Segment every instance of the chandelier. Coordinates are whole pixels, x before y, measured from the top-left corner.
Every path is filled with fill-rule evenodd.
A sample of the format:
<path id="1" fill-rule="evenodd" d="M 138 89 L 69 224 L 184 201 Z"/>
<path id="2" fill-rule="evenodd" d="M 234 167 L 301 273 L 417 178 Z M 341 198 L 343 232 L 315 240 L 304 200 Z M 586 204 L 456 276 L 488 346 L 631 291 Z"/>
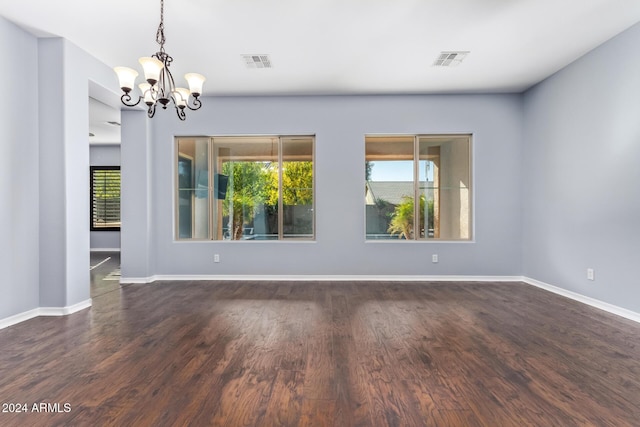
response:
<path id="1" fill-rule="evenodd" d="M 124 93 L 121 97 L 122 104 L 130 107 L 137 106 L 142 100 L 148 107 L 148 117 L 153 118 L 157 106 L 159 102 L 163 109 L 167 109 L 168 103 L 172 101 L 180 120 L 186 120 L 185 108 L 196 110 L 203 106 L 199 98 L 202 93 L 202 87 L 206 77 L 196 73 L 189 73 L 185 75 L 189 88 L 176 87 L 173 77 L 169 68 L 173 61 L 172 57 L 165 52 L 164 45 L 166 40 L 164 33 L 164 0 L 161 0 L 160 22 L 156 35 L 156 41 L 160 46 L 160 50 L 150 57 L 143 57 L 138 60 L 143 68 L 146 81 L 138 85 L 142 94 L 134 103 L 131 93 L 139 72 L 127 67 L 115 67 L 114 70 L 118 76 L 120 86 Z"/>

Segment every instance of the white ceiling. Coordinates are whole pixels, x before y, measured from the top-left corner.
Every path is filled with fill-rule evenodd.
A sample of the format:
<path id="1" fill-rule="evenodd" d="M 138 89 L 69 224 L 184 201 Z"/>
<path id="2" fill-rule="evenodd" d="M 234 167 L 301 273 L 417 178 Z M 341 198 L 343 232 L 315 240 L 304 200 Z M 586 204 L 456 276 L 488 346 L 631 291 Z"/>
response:
<path id="1" fill-rule="evenodd" d="M 523 91 L 640 20 L 640 0 L 165 0 L 166 51 L 174 57 L 173 73 L 179 85 L 183 85 L 183 74 L 192 70 L 208 77 L 204 92 L 208 95 L 333 94 L 401 94 Z M 139 69 L 138 56 L 149 56 L 157 50 L 155 35 L 159 20 L 160 0 L 18 0 L 0 0 L 0 14 L 40 36 L 63 36 L 110 66 L 124 65 Z M 436 68 L 431 65 L 439 53 L 446 50 L 471 51 L 465 61 L 456 68 Z M 242 54 L 269 54 L 273 64 L 273 69 L 246 69 Z"/>
<path id="2" fill-rule="evenodd" d="M 105 143 L 109 144 L 120 143 L 121 139 L 120 124 L 120 111 L 93 98 L 89 98 L 89 143 L 100 144 Z"/>
<path id="3" fill-rule="evenodd" d="M 640 21 L 640 0 L 165 0 L 165 19 L 166 51 L 174 57 L 172 71 L 179 87 L 184 85 L 183 76 L 186 72 L 198 72 L 206 76 L 204 95 L 396 94 L 521 92 L 559 70 L 595 47 Z M 110 66 L 123 65 L 142 70 L 136 59 L 157 52 L 155 37 L 160 18 L 160 0 L 0 0 L 0 15 L 41 37 L 59 36 L 64 37 Z M 119 142 L 119 128 L 104 124 L 109 120 L 118 121 L 119 111 L 92 101 L 90 107 L 92 142 Z M 470 51 L 460 66 L 450 68 L 432 67 L 440 51 Z M 244 54 L 268 54 L 274 66 L 270 69 L 248 69 L 243 58 Z"/>

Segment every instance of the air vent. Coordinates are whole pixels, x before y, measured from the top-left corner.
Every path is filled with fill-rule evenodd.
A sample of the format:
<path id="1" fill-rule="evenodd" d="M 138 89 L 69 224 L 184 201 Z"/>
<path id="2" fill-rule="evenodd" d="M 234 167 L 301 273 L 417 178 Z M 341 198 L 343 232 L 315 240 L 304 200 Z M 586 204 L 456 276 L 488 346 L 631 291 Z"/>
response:
<path id="1" fill-rule="evenodd" d="M 270 59 L 268 55 L 260 54 L 255 54 L 251 55 L 242 55 L 242 56 L 248 69 L 255 69 L 272 68 L 272 64 Z"/>
<path id="2" fill-rule="evenodd" d="M 431 66 L 440 67 L 454 67 L 459 65 L 465 58 L 470 52 L 468 51 L 442 51 L 438 57 Z"/>

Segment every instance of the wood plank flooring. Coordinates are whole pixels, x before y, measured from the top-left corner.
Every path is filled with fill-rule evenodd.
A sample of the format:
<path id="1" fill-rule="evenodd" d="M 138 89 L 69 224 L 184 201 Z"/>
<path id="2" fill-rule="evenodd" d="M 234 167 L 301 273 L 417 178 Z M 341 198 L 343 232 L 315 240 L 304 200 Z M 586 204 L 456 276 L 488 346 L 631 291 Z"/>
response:
<path id="1" fill-rule="evenodd" d="M 92 308 L 63 318 L 36 318 L 0 331 L 0 404 L 27 404 L 27 413 L 0 412 L 1 426 L 339 426 L 640 426 L 640 328 L 638 324 L 521 283 L 273 282 L 229 282 L 166 282 L 125 286 L 94 296 Z M 33 412 L 33 404 L 49 403 L 48 412 Z"/>
<path id="2" fill-rule="evenodd" d="M 90 257 L 90 279 L 91 283 L 90 290 L 90 295 L 93 299 L 98 296 L 115 290 L 119 290 L 120 286 L 120 252 L 91 252 Z"/>

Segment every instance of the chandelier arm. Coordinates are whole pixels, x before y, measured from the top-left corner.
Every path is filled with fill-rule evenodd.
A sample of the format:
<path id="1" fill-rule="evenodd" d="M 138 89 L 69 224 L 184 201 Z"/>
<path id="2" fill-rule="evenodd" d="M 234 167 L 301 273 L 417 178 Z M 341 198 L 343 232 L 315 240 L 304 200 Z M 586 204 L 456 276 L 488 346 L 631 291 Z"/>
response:
<path id="1" fill-rule="evenodd" d="M 162 105 L 163 109 L 166 109 L 167 104 L 173 97 L 173 93 L 175 90 L 175 84 L 169 66 L 174 59 L 163 51 L 159 51 L 154 55 L 156 58 L 163 62 L 164 66 L 160 72 L 159 79 L 156 85 L 158 93 L 158 100 Z"/>
<path id="2" fill-rule="evenodd" d="M 149 118 L 153 118 L 153 117 L 155 114 L 156 107 L 157 103 L 150 104 L 147 112 L 147 114 Z"/>
<path id="3" fill-rule="evenodd" d="M 168 71 L 165 65 L 160 74 L 158 83 L 157 84 L 157 89 L 158 93 L 157 102 L 161 103 L 162 107 L 166 109 L 166 105 L 170 97 L 167 93 L 167 80 L 166 75 Z"/>
<path id="4" fill-rule="evenodd" d="M 186 105 L 190 110 L 194 111 L 200 109 L 202 106 L 202 102 L 196 97 L 194 97 L 193 104 L 193 106 L 189 105 L 189 103 L 188 101 Z"/>
<path id="5" fill-rule="evenodd" d="M 177 106 L 175 106 L 176 111 L 177 115 L 181 121 L 185 121 L 186 117 L 186 115 L 184 109 L 185 108 L 180 108 Z"/>
<path id="6" fill-rule="evenodd" d="M 124 93 L 121 97 L 121 102 L 125 105 L 131 107 L 133 107 L 139 104 L 142 98 L 143 97 L 139 97 L 136 103 L 131 103 L 132 98 L 130 94 L 127 92 L 128 93 Z"/>
<path id="7" fill-rule="evenodd" d="M 167 82 L 169 85 L 169 91 L 174 93 L 175 89 L 175 82 L 172 74 L 169 68 L 172 62 L 173 62 L 173 58 L 169 55 L 165 55 L 164 63 L 165 63 L 164 71 L 165 71 L 169 81 Z"/>

